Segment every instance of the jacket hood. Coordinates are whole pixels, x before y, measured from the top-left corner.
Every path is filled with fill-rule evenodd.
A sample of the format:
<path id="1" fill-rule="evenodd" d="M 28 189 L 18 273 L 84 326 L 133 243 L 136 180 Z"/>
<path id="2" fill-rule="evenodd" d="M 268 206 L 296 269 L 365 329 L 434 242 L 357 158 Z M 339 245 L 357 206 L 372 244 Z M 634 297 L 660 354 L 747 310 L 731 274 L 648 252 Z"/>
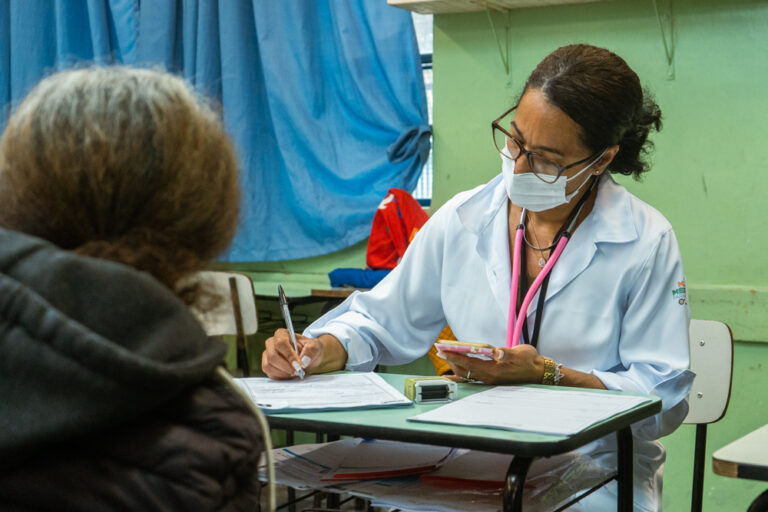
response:
<path id="1" fill-rule="evenodd" d="M 89 433 L 127 421 L 160 406 L 187 389 L 209 378 L 224 356 L 226 345 L 208 339 L 201 326 L 182 302 L 170 291 L 148 275 L 119 264 L 81 256 L 62 250 L 36 238 L 0 229 L 0 469 L 24 458 L 40 446 Z"/>

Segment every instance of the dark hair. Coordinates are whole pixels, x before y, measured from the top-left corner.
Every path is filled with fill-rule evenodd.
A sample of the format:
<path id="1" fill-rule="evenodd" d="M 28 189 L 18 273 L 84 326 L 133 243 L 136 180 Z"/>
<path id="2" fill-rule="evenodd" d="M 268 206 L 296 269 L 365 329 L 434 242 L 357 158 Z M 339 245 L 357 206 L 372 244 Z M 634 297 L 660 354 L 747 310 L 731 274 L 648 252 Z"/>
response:
<path id="1" fill-rule="evenodd" d="M 558 107 L 583 128 L 582 141 L 593 153 L 618 144 L 620 149 L 608 167 L 609 172 L 632 176 L 637 179 L 648 170 L 644 157 L 654 145 L 647 138 L 651 129 L 660 130 L 662 125 L 660 109 L 648 92 L 643 90 L 637 75 L 622 58 L 605 49 L 583 44 L 560 47 L 542 60 L 527 80 L 523 93 L 530 89 L 538 89 L 545 95 L 550 103 Z"/>
<path id="2" fill-rule="evenodd" d="M 43 238 L 65 249 L 89 256 L 111 260 L 148 272 L 190 304 L 199 298 L 197 287 L 184 285 L 184 278 L 200 270 L 229 245 L 235 231 L 239 209 L 238 169 L 234 150 L 216 114 L 181 79 L 162 72 L 127 68 L 96 68 L 62 72 L 46 78 L 34 88 L 8 122 L 0 146 L 0 225 Z"/>

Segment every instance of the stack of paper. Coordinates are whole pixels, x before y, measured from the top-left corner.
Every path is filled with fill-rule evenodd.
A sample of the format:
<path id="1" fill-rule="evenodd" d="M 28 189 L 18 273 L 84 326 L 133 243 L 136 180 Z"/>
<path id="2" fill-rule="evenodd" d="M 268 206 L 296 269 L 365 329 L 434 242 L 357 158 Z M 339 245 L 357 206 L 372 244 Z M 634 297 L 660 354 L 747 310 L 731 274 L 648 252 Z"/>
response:
<path id="1" fill-rule="evenodd" d="M 323 480 L 338 481 L 363 480 L 399 477 L 432 471 L 458 454 L 459 450 L 445 447 L 377 440 L 359 440 L 358 444 L 345 455 L 338 466 L 329 471 Z"/>
<path id="2" fill-rule="evenodd" d="M 425 486 L 446 489 L 462 489 L 480 491 L 490 491 L 501 492 L 504 486 L 507 471 L 513 459 L 512 455 L 490 453 L 477 451 L 470 451 L 453 459 L 431 473 L 421 475 L 421 481 Z"/>
<path id="3" fill-rule="evenodd" d="M 330 486 L 337 482 L 344 482 L 397 477 L 418 474 L 433 470 L 457 455 L 464 452 L 452 448 L 387 441 L 352 438 L 325 444 L 298 445 L 274 450 L 276 475 L 278 482 L 298 488 L 316 488 Z"/>
<path id="4" fill-rule="evenodd" d="M 327 482 L 322 479 L 332 468 L 338 466 L 349 450 L 356 445 L 358 440 L 354 439 L 345 439 L 334 443 L 320 444 L 301 444 L 272 450 L 275 462 L 275 475 L 276 483 L 303 490 L 316 489 L 332 486 L 334 482 Z M 263 456 L 260 466 L 260 478 L 266 481 L 266 461 Z"/>
<path id="5" fill-rule="evenodd" d="M 479 492 L 451 489 L 438 489 L 426 487 L 421 483 L 418 477 L 409 477 L 394 479 L 365 481 L 349 485 L 345 491 L 352 495 L 367 499 L 371 501 L 372 506 L 390 509 L 406 510 L 413 512 L 421 511 L 426 512 L 502 512 L 502 497 L 500 493 Z M 545 509 L 532 508 L 526 503 L 523 509 L 527 512 L 544 512 Z"/>
<path id="6" fill-rule="evenodd" d="M 519 430 L 558 435 L 567 435 L 577 433 L 596 423 L 648 401 L 648 398 L 622 394 L 603 393 L 514 386 L 499 386 L 483 392 L 477 393 L 425 413 L 409 418 L 409 421 L 429 422 L 482 427 L 510 430 Z"/>
<path id="7" fill-rule="evenodd" d="M 512 456 L 465 450 L 452 450 L 433 446 L 383 441 L 366 441 L 359 439 L 346 439 L 332 443 L 300 445 L 274 450 L 277 483 L 300 489 L 322 489 L 327 492 L 346 493 L 371 500 L 373 505 L 420 511 L 473 512 L 502 510 L 501 490 Z M 593 486 L 607 478 L 613 470 L 600 467 L 589 457 L 573 452 L 549 458 L 535 459 L 529 470 L 523 494 L 524 510 L 531 512 L 553 510 L 556 506 L 580 491 Z M 354 470 L 367 472 L 421 467 L 427 465 L 438 466 L 435 472 L 404 477 L 354 481 L 330 477 Z M 389 452 L 378 462 L 369 458 L 383 453 Z M 267 478 L 264 471 L 261 479 Z"/>
<path id="8" fill-rule="evenodd" d="M 604 480 L 613 473 L 613 470 L 604 468 L 594 462 L 590 456 L 574 452 L 534 459 L 528 471 L 524 492 L 529 507 L 535 504 L 553 506 L 563 499 Z M 428 487 L 481 492 L 486 491 L 501 493 L 505 484 L 506 475 L 514 456 L 476 451 L 470 451 L 446 463 L 433 472 L 421 475 L 421 482 Z"/>
<path id="9" fill-rule="evenodd" d="M 481 475 L 489 481 L 504 481 L 507 469 L 502 462 L 509 457 L 482 452 L 471 451 L 452 460 L 437 470 L 438 474 L 459 476 L 460 480 L 453 483 L 457 485 L 436 488 L 423 484 L 432 474 L 421 475 L 420 481 L 414 479 L 379 480 L 359 483 L 347 491 L 351 494 L 370 499 L 374 506 L 399 508 L 411 511 L 475 512 L 502 511 L 501 489 L 490 489 L 460 485 L 473 477 L 468 468 L 479 469 Z M 549 458 L 535 459 L 529 470 L 523 492 L 523 509 L 527 512 L 542 512 L 555 510 L 581 492 L 605 480 L 613 471 L 597 466 L 590 457 L 572 453 Z M 489 464 L 487 470 L 481 468 L 484 460 Z"/>
<path id="10" fill-rule="evenodd" d="M 295 380 L 277 381 L 266 378 L 244 378 L 235 380 L 255 404 L 267 414 L 294 412 L 305 412 L 335 410 L 380 408 L 412 405 L 412 401 L 390 385 L 376 373 L 350 373 L 334 375 L 322 375 L 310 376 L 303 380 Z"/>
<path id="11" fill-rule="evenodd" d="M 326 445 L 322 444 L 304 444 L 284 448 L 274 449 L 273 453 L 276 483 L 284 485 L 299 490 L 319 489 L 333 484 L 321 480 L 320 475 L 330 468 L 316 460 L 321 460 L 333 464 L 333 453 L 324 454 L 320 453 L 313 458 L 306 456 L 310 453 L 319 451 Z M 260 480 L 267 481 L 266 467 L 266 460 L 263 456 L 260 465 Z"/>

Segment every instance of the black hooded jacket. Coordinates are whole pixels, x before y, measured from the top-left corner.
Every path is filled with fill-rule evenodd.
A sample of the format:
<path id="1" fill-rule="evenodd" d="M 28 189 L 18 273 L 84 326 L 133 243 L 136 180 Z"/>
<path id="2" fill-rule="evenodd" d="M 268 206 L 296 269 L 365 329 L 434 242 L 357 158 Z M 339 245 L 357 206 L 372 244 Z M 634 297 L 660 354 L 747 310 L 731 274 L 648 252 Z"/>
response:
<path id="1" fill-rule="evenodd" d="M 37 239 L 0 229 L 0 510 L 22 511 L 31 510 L 178 510 L 257 510 L 259 493 L 256 471 L 264 440 L 257 422 L 236 394 L 211 378 L 227 350 L 223 344 L 209 340 L 186 306 L 152 277 L 124 266 L 63 251 Z"/>

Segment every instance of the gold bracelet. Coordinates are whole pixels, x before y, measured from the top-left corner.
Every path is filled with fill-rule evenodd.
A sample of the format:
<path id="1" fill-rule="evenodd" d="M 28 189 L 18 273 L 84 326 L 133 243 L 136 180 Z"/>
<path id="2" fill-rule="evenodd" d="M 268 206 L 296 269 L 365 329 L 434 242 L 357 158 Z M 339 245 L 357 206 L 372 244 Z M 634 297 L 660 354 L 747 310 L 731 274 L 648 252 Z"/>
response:
<path id="1" fill-rule="evenodd" d="M 544 371 L 541 383 L 545 385 L 555 385 L 556 363 L 550 358 L 544 357 Z"/>

